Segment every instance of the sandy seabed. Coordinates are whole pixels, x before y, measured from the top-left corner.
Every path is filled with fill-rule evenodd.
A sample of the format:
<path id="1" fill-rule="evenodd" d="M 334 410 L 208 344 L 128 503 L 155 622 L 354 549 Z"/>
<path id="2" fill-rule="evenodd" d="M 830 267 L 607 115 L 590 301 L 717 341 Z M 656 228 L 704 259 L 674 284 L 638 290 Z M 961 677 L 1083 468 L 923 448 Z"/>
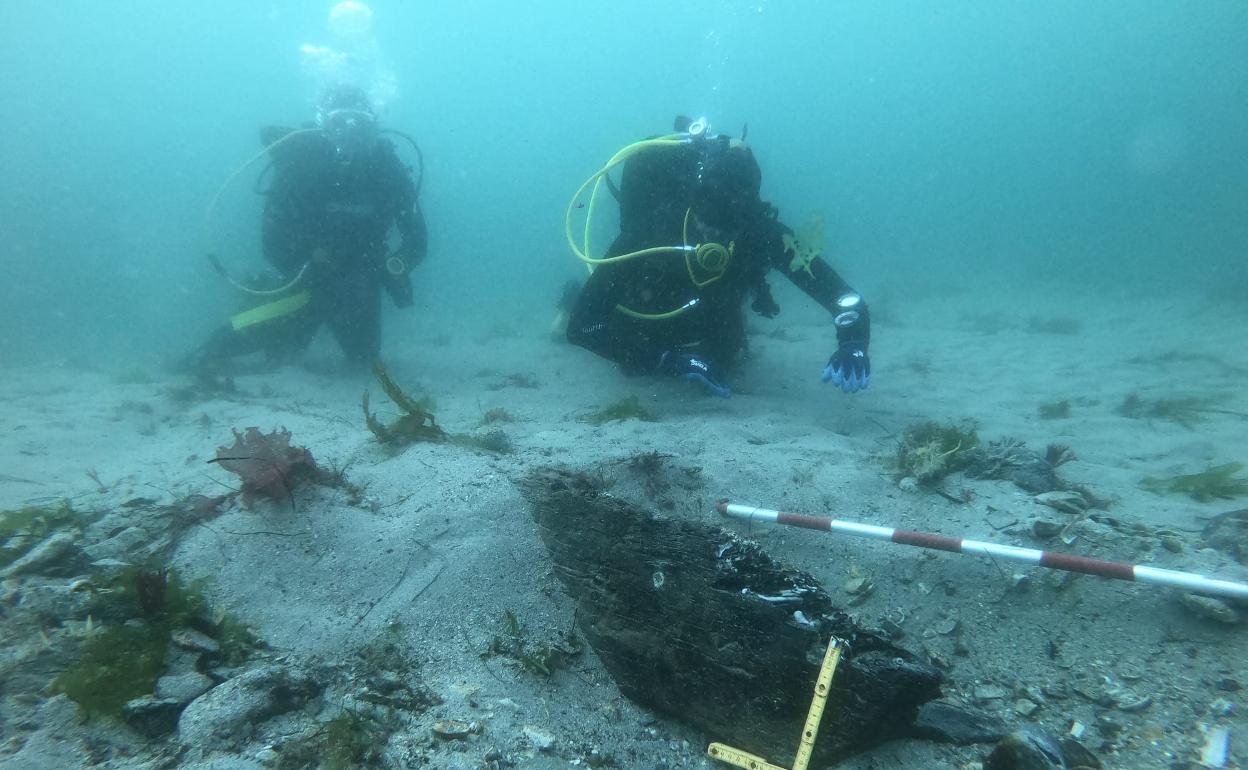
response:
<path id="1" fill-rule="evenodd" d="M 288 501 L 226 506 L 218 517 L 184 532 L 170 558 L 181 576 L 204 579 L 211 604 L 247 622 L 268 645 L 259 660 L 316 668 L 332 683 L 296 711 L 261 724 L 223 751 L 142 738 L 121 726 L 86 721 L 44 687 L 68 661 L 56 657 L 58 635 L 82 635 L 81 620 L 23 617 L 20 592 L 69 584 L 73 578 L 15 577 L 6 582 L 0 625 L 0 766 L 15 768 L 247 768 L 277 765 L 285 739 L 345 708 L 363 649 L 384 637 L 396 640 L 411 660 L 411 675 L 442 702 L 407 714 L 380 751 L 382 765 L 443 768 L 521 767 L 709 767 L 704 735 L 627 702 L 590 650 L 547 678 L 488 650 L 509 612 L 533 639 L 554 639 L 574 627 L 573 607 L 558 583 L 516 481 L 543 464 L 565 465 L 611 476 L 615 492 L 669 515 L 724 526 L 760 542 L 773 556 L 813 575 L 864 625 L 893 628 L 897 643 L 947 668 L 946 699 L 1065 735 L 1074 721 L 1107 768 L 1170 768 L 1196 761 L 1210 729 L 1248 735 L 1242 687 L 1248 687 L 1246 627 L 1201 616 L 1169 590 L 796 530 L 767 529 L 718 519 L 716 499 L 1210 574 L 1236 568 L 1230 555 L 1206 547 L 1201 532 L 1212 517 L 1244 503 L 1154 494 L 1140 482 L 1247 460 L 1248 308 L 1136 296 L 1054 301 L 1039 293 L 980 297 L 973 306 L 946 297 L 875 304 L 872 387 L 849 397 L 818 382 L 831 345 L 831 327 L 813 315 L 752 321 L 749 358 L 733 378 L 733 399 L 707 397 L 687 383 L 622 377 L 607 363 L 532 328 L 452 326 L 440 318 L 404 320 L 427 325 L 426 346 L 387 343 L 388 370 L 409 392 L 432 396 L 438 421 L 449 432 L 478 433 L 486 411 L 503 407 L 512 419 L 487 426 L 506 432 L 515 450 L 502 455 L 445 444 L 417 444 L 395 453 L 365 430 L 359 399 L 366 388 L 384 419 L 394 415 L 370 374 L 339 374 L 333 349 L 319 345 L 301 364 L 234 377 L 235 391 L 207 399 L 178 397 L 185 377 L 66 365 L 8 368 L 0 382 L 0 508 L 65 497 L 77 511 L 132 511 L 122 525 L 144 527 L 139 513 L 122 505 L 141 496 L 167 505 L 192 493 L 220 495 L 238 481 L 208 459 L 232 441 L 231 428 L 285 429 L 324 466 L 343 468 L 362 493 L 308 485 Z M 1100 518 L 1075 524 L 1073 544 L 1035 538 L 1032 522 L 1073 520 L 1008 482 L 949 477 L 942 489 L 963 502 L 900 484 L 892 464 L 905 427 L 924 420 L 973 422 L 984 440 L 1018 439 L 1035 448 L 1064 443 L 1077 455 L 1060 474 L 1113 502 Z M 904 739 L 843 762 L 843 768 L 965 768 L 983 759 L 991 748 Z M 1189 422 L 1123 416 L 1118 408 L 1132 392 L 1145 399 L 1198 397 L 1211 407 Z M 700 469 L 700 486 L 646 485 L 626 460 L 652 450 L 673 467 Z M 584 416 L 634 394 L 659 419 L 591 425 Z M 476 723 L 467 738 L 430 737 L 439 719 Z M 1068 401 L 1069 416 L 1044 420 L 1040 406 Z M 844 592 L 859 577 L 875 587 L 864 599 Z"/>

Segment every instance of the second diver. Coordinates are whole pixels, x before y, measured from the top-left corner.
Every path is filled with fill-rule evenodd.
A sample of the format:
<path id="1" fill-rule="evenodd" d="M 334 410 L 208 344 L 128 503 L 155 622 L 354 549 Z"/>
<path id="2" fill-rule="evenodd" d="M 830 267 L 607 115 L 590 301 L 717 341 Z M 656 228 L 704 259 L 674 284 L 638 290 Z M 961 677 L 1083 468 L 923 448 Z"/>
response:
<path id="1" fill-rule="evenodd" d="M 381 298 L 383 290 L 400 309 L 413 303 L 410 270 L 427 256 L 427 230 L 418 199 L 419 187 L 389 140 L 381 136 L 376 115 L 363 89 L 344 85 L 328 91 L 319 102 L 316 124 L 300 129 L 267 128 L 262 133 L 274 171 L 263 210 L 262 241 L 264 257 L 281 275 L 287 286 L 279 292 L 249 292 L 265 298 L 254 307 L 236 315 L 192 355 L 191 365 L 201 371 L 217 369 L 233 358 L 262 350 L 271 359 L 282 360 L 305 349 L 321 326 L 328 326 L 351 366 L 369 366 L 379 357 L 381 342 Z M 391 252 L 388 239 L 392 227 L 399 232 L 399 248 Z"/>
<path id="2" fill-rule="evenodd" d="M 708 133 L 705 122 L 677 118 L 674 135 L 639 142 L 620 152 L 577 193 L 607 183 L 619 200 L 619 232 L 603 258 L 593 258 L 573 235 L 572 212 L 586 205 L 575 198 L 568 211 L 567 235 L 574 252 L 593 269 L 571 312 L 566 334 L 571 342 L 618 363 L 626 374 L 659 374 L 686 378 L 723 397 L 732 395 L 726 376 L 747 343 L 743 304 L 750 298 L 753 311 L 770 318 L 780 312 L 765 279 L 775 269 L 832 314 L 837 345 L 822 373 L 822 379 L 850 393 L 866 388 L 870 380 L 870 323 L 866 302 L 817 254 L 798 243 L 792 230 L 778 220 L 776 208 L 760 199 L 761 171 L 751 151 L 742 141 Z M 624 171 L 617 191 L 606 173 L 622 162 Z M 591 195 L 588 216 L 594 213 Z"/>

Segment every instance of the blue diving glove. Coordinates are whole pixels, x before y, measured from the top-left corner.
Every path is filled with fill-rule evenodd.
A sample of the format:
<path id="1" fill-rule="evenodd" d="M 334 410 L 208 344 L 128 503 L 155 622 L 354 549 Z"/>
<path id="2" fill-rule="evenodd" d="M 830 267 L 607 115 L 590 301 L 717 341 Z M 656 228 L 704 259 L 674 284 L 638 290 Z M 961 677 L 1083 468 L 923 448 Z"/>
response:
<path id="1" fill-rule="evenodd" d="M 699 357 L 686 353 L 667 351 L 661 356 L 658 371 L 669 376 L 680 377 L 700 385 L 709 392 L 724 398 L 730 398 L 732 394 L 728 386 L 721 381 L 714 373 L 710 364 Z"/>
<path id="2" fill-rule="evenodd" d="M 842 345 L 831 357 L 822 374 L 822 382 L 831 382 L 848 394 L 867 388 L 870 380 L 870 361 L 865 348 L 861 343 L 847 343 Z"/>

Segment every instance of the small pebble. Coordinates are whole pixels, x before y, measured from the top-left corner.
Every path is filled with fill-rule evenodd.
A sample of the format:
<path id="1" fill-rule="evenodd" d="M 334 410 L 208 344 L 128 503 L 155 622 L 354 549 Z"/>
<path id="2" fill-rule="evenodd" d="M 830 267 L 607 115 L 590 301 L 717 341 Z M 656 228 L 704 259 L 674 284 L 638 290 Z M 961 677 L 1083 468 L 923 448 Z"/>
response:
<path id="1" fill-rule="evenodd" d="M 859 577 L 857 578 L 852 578 L 846 582 L 844 587 L 847 594 L 857 594 L 869 589 L 870 581 L 866 578 Z"/>
<path id="2" fill-rule="evenodd" d="M 1013 708 L 1016 713 L 1025 718 L 1033 716 L 1040 708 L 1039 704 L 1027 699 L 1019 699 L 1014 702 Z"/>
<path id="3" fill-rule="evenodd" d="M 1058 536 L 1063 528 L 1063 525 L 1058 523 L 1044 520 L 1035 520 L 1032 525 L 1032 531 L 1035 536 L 1040 539 L 1050 539 Z"/>
<path id="4" fill-rule="evenodd" d="M 1181 600 L 1184 607 L 1196 615 L 1205 619 L 1229 625 L 1234 625 L 1240 623 L 1240 618 L 1237 612 L 1226 603 L 1216 598 L 1189 593 L 1183 595 Z"/>
<path id="5" fill-rule="evenodd" d="M 448 719 L 435 722 L 432 728 L 434 735 L 443 739 L 450 740 L 463 739 L 480 728 L 474 723 L 467 722 L 460 720 L 454 720 Z"/>
<path id="6" fill-rule="evenodd" d="M 556 740 L 554 736 L 547 732 L 531 726 L 526 726 L 523 730 L 523 734 L 534 748 L 541 752 L 550 752 L 554 747 Z"/>
<path id="7" fill-rule="evenodd" d="M 973 696 L 977 701 L 999 700 L 1005 698 L 1010 694 L 1008 690 L 997 685 L 988 684 L 975 687 L 973 691 Z"/>
<path id="8" fill-rule="evenodd" d="M 188 628 L 175 629 L 171 634 L 170 640 L 177 646 L 194 651 L 208 653 L 218 653 L 221 645 L 215 640 L 199 631 Z"/>
<path id="9" fill-rule="evenodd" d="M 1118 707 L 1121 712 L 1132 713 L 1141 712 L 1149 708 L 1153 702 L 1152 696 L 1147 696 L 1131 701 L 1120 703 Z"/>
<path id="10" fill-rule="evenodd" d="M 279 754 L 272 746 L 266 746 L 257 752 L 254 757 L 256 761 L 264 765 L 274 765 L 280 758 Z"/>
<path id="11" fill-rule="evenodd" d="M 1116 719 L 1104 713 L 1096 719 L 1095 725 L 1099 732 L 1104 735 L 1111 738 L 1119 734 L 1124 729 L 1124 725 Z"/>

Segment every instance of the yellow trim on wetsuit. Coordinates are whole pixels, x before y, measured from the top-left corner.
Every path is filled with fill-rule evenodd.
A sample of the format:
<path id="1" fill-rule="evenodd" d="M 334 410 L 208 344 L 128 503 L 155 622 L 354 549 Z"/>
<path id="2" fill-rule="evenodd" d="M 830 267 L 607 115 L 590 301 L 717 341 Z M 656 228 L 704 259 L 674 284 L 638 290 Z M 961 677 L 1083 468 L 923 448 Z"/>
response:
<path id="1" fill-rule="evenodd" d="M 234 331 L 240 331 L 244 329 L 290 315 L 307 305 L 310 300 L 310 291 L 304 290 L 275 301 L 264 304 L 239 313 L 230 318 L 230 323 Z"/>

